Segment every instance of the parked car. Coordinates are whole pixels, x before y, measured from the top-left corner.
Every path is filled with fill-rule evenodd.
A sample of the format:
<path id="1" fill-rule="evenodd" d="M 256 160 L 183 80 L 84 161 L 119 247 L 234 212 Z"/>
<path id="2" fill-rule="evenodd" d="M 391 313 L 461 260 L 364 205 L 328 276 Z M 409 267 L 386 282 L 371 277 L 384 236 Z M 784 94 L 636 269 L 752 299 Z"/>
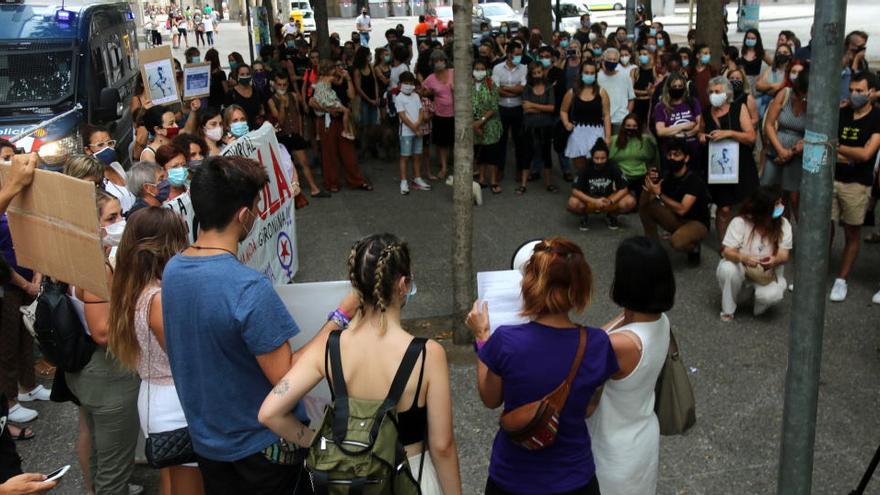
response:
<path id="1" fill-rule="evenodd" d="M 521 24 L 521 19 L 511 7 L 507 3 L 501 2 L 493 2 L 491 3 L 483 3 L 479 4 L 474 7 L 475 16 L 479 16 L 490 20 L 490 29 L 495 30 L 499 29 L 502 22 L 506 22 L 511 31 L 518 30 Z"/>
<path id="2" fill-rule="evenodd" d="M 587 6 L 591 11 L 625 10 L 625 2 L 618 0 L 581 0 L 581 2 Z"/>
<path id="3" fill-rule="evenodd" d="M 559 30 L 574 34 L 580 27 L 580 17 L 584 14 L 590 14 L 590 9 L 586 5 L 576 0 L 568 0 L 560 1 L 558 9 L 557 8 L 556 0 L 552 0 L 552 7 L 551 12 L 554 29 L 557 17 L 560 18 Z M 528 26 L 528 1 L 523 7 L 522 22 L 523 25 Z"/>
<path id="4" fill-rule="evenodd" d="M 311 11 L 313 10 L 308 0 L 291 0 L 290 7 L 291 11 L 297 10 L 306 11 Z"/>
<path id="5" fill-rule="evenodd" d="M 446 29 L 446 27 L 450 21 L 453 21 L 453 11 L 451 6 L 440 6 L 436 8 L 435 28 L 438 33 L 443 33 Z M 480 27 L 483 22 L 491 23 L 491 20 L 483 16 L 477 12 L 477 7 L 475 7 L 472 16 L 472 31 L 475 45 L 478 43 L 482 36 L 480 33 Z"/>
<path id="6" fill-rule="evenodd" d="M 315 32 L 317 28 L 313 10 L 305 10 L 293 11 L 292 9 L 291 13 L 298 12 L 302 14 L 302 28 L 303 32 L 307 33 L 311 32 Z"/>

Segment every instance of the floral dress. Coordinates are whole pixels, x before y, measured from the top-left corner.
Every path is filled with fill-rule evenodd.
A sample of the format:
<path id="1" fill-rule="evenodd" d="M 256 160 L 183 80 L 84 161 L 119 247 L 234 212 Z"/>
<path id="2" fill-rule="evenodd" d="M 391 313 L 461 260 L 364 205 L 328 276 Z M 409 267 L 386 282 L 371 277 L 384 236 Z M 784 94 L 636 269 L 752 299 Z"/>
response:
<path id="1" fill-rule="evenodd" d="M 487 78 L 486 82 L 476 84 L 474 89 L 472 98 L 473 116 L 474 121 L 479 120 L 486 112 L 491 110 L 494 112 L 491 118 L 486 121 L 482 127 L 483 133 L 474 133 L 474 145 L 489 145 L 497 143 L 500 140 L 502 132 L 502 126 L 498 115 L 499 107 L 499 98 L 497 87 L 492 84 L 491 80 Z"/>

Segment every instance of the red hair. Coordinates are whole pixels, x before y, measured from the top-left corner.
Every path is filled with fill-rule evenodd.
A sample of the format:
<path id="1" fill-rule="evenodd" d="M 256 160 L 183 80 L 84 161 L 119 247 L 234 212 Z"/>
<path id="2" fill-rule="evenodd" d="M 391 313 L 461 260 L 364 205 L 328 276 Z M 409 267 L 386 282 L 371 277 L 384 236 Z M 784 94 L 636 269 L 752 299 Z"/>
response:
<path id="1" fill-rule="evenodd" d="M 543 315 L 551 314 L 566 313 L 573 309 L 583 311 L 590 302 L 592 287 L 592 273 L 580 247 L 571 241 L 561 238 L 550 238 L 543 241 L 536 246 L 530 259 L 524 268 L 522 287 L 523 308 L 520 315 L 529 318 L 536 318 Z"/>
<path id="2" fill-rule="evenodd" d="M 793 87 L 793 83 L 790 77 L 792 67 L 799 65 L 802 67 L 802 71 L 807 68 L 808 64 L 800 59 L 794 59 L 788 66 L 785 71 L 783 88 L 789 87 Z"/>

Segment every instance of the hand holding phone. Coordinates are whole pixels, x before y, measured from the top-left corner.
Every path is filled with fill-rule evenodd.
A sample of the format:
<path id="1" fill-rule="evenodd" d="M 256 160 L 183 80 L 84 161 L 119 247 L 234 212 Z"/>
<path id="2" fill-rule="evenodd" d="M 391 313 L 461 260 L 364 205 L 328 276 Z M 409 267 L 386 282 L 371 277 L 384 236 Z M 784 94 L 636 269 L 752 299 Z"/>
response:
<path id="1" fill-rule="evenodd" d="M 57 480 L 64 476 L 67 473 L 71 466 L 70 465 L 66 465 L 50 473 L 46 474 L 46 478 L 43 482 L 48 482 Z"/>

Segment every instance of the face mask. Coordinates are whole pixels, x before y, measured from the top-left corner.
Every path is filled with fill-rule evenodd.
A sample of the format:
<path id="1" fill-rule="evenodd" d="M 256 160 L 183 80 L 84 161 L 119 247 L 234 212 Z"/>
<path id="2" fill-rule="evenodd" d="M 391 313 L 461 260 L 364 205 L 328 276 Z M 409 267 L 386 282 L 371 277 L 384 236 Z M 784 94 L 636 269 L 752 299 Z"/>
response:
<path id="1" fill-rule="evenodd" d="M 640 54 L 639 59 L 640 64 L 645 65 L 647 65 L 650 61 L 650 57 L 647 55 L 641 55 Z"/>
<path id="2" fill-rule="evenodd" d="M 709 95 L 709 99 L 712 106 L 717 108 L 723 106 L 727 101 L 727 95 L 722 93 L 713 93 Z"/>
<path id="3" fill-rule="evenodd" d="M 189 171 L 186 167 L 176 167 L 171 169 L 168 173 L 168 181 L 171 185 L 176 187 L 180 187 L 185 185 L 188 177 Z"/>
<path id="4" fill-rule="evenodd" d="M 105 247 L 114 247 L 118 246 L 126 226 L 126 221 L 123 219 L 104 228 L 105 234 L 102 239 L 102 242 Z"/>
<path id="5" fill-rule="evenodd" d="M 295 46 L 295 41 L 288 41 L 285 43 L 288 48 L 294 48 Z"/>
<path id="6" fill-rule="evenodd" d="M 602 49 L 600 48 L 594 48 L 592 51 L 593 55 L 596 57 L 598 57 L 602 55 Z"/>
<path id="7" fill-rule="evenodd" d="M 669 164 L 672 169 L 672 170 L 677 172 L 681 170 L 686 165 L 686 161 L 682 160 L 677 160 L 667 159 L 668 164 Z"/>
<path id="8" fill-rule="evenodd" d="M 639 135 L 639 131 L 638 128 L 625 128 L 624 130 L 626 135 L 630 137 L 635 137 Z"/>
<path id="9" fill-rule="evenodd" d="M 560 47 L 565 48 L 567 48 L 569 45 L 569 41 L 567 40 L 561 40 L 560 43 Z"/>
<path id="10" fill-rule="evenodd" d="M 252 77 L 248 76 L 241 76 L 243 77 L 239 77 L 238 82 L 243 86 L 247 86 L 251 85 Z"/>
<path id="11" fill-rule="evenodd" d="M 868 103 L 869 97 L 867 94 L 860 94 L 852 93 L 850 96 L 850 104 L 853 109 L 859 109 L 863 107 Z"/>
<path id="12" fill-rule="evenodd" d="M 597 36 L 596 33 L 590 32 L 588 37 L 591 42 L 596 40 Z"/>
<path id="13" fill-rule="evenodd" d="M 755 39 L 746 38 L 744 42 L 745 46 L 750 47 L 755 47 L 757 43 L 757 40 Z"/>
<path id="14" fill-rule="evenodd" d="M 253 82 L 255 86 L 260 87 L 264 87 L 268 84 L 268 79 L 267 74 L 263 73 L 256 73 L 253 77 Z"/>
<path id="15" fill-rule="evenodd" d="M 234 70 L 237 69 L 240 64 L 239 63 L 234 61 L 229 61 L 230 69 Z"/>
<path id="16" fill-rule="evenodd" d="M 777 65 L 785 65 L 789 62 L 790 58 L 790 56 L 786 54 L 780 54 L 782 53 L 775 55 L 775 61 Z"/>
<path id="17" fill-rule="evenodd" d="M 582 74 L 581 79 L 584 84 L 588 85 L 592 85 L 595 83 L 596 77 L 595 75 L 591 74 Z"/>
<path id="18" fill-rule="evenodd" d="M 649 52 L 654 53 L 656 50 L 657 46 L 655 45 L 648 44 L 646 46 Z"/>
<path id="19" fill-rule="evenodd" d="M 624 56 L 620 57 L 620 63 L 625 66 L 628 65 L 631 59 L 631 57 L 629 56 Z"/>
<path id="20" fill-rule="evenodd" d="M 585 20 L 580 22 L 583 28 L 588 29 L 591 27 L 591 21 Z"/>
<path id="21" fill-rule="evenodd" d="M 543 58 L 539 60 L 544 68 L 548 68 L 551 66 L 552 60 L 548 58 Z"/>
<path id="22" fill-rule="evenodd" d="M 605 68 L 610 72 L 614 72 L 617 68 L 618 62 L 606 61 L 604 63 Z"/>
<path id="23" fill-rule="evenodd" d="M 179 132 L 179 128 L 177 127 L 172 127 L 168 128 L 165 128 L 166 134 L 167 139 L 172 139 L 177 136 Z"/>
<path id="24" fill-rule="evenodd" d="M 729 80 L 735 95 L 741 95 L 744 90 L 744 82 L 740 80 Z"/>
<path id="25" fill-rule="evenodd" d="M 201 57 L 199 56 L 193 56 L 192 58 L 192 62 L 190 63 L 196 64 L 201 63 Z"/>
<path id="26" fill-rule="evenodd" d="M 223 129 L 220 127 L 215 127 L 213 128 L 204 130 L 205 137 L 212 141 L 219 141 L 222 137 L 223 133 Z"/>
<path id="27" fill-rule="evenodd" d="M 681 60 L 681 64 L 683 68 L 687 68 L 689 65 L 689 59 L 685 59 L 687 58 Z"/>
<path id="28" fill-rule="evenodd" d="M 239 122 L 235 122 L 230 125 L 230 130 L 231 134 L 237 138 L 243 136 L 249 132 L 249 127 L 247 121 L 243 121 Z"/>
<path id="29" fill-rule="evenodd" d="M 163 203 L 167 200 L 170 193 L 170 183 L 166 180 L 162 180 L 157 186 L 157 193 L 154 197 L 159 203 Z"/>
<path id="30" fill-rule="evenodd" d="M 773 210 L 772 217 L 773 219 L 777 219 L 781 217 L 783 214 L 785 209 L 784 205 L 776 205 Z"/>
<path id="31" fill-rule="evenodd" d="M 709 54 L 704 54 L 700 56 L 700 60 L 701 64 L 706 65 L 710 64 L 711 59 L 711 55 Z"/>
<path id="32" fill-rule="evenodd" d="M 500 30 L 501 33 L 506 33 L 508 32 L 508 28 L 506 27 L 501 27 Z"/>
<path id="33" fill-rule="evenodd" d="M 793 82 L 795 82 L 798 78 L 799 74 L 797 73 L 790 73 L 789 75 L 789 79 Z"/>
<path id="34" fill-rule="evenodd" d="M 665 39 L 661 38 L 657 39 L 656 43 L 658 47 L 664 47 L 665 45 Z"/>
<path id="35" fill-rule="evenodd" d="M 649 31 L 649 36 L 656 36 L 657 32 L 658 31 L 654 28 L 650 28 Z"/>
<path id="36" fill-rule="evenodd" d="M 384 55 L 383 59 L 385 63 L 390 63 L 392 59 L 393 58 L 389 55 Z"/>
<path id="37" fill-rule="evenodd" d="M 435 71 L 438 71 L 446 69 L 446 63 L 444 62 L 441 62 L 434 64 L 434 67 Z"/>
<path id="38" fill-rule="evenodd" d="M 107 147 L 94 154 L 93 156 L 103 163 L 108 166 L 112 163 L 118 161 L 117 153 L 113 147 Z"/>
<path id="39" fill-rule="evenodd" d="M 516 55 L 512 57 L 512 63 L 515 65 L 519 65 L 521 62 L 522 57 L 520 55 Z"/>
<path id="40" fill-rule="evenodd" d="M 411 94 L 414 90 L 415 86 L 411 84 L 401 84 L 400 88 L 402 93 L 406 94 L 407 95 Z"/>
<path id="41" fill-rule="evenodd" d="M 487 74 L 487 70 L 474 70 L 473 72 L 473 76 L 476 81 L 480 81 L 484 80 Z"/>
<path id="42" fill-rule="evenodd" d="M 405 298 L 402 307 L 408 304 L 416 294 L 417 292 L 417 287 L 414 281 L 412 281 L 411 284 L 411 288 L 409 292 L 405 295 Z"/>
<path id="43" fill-rule="evenodd" d="M 685 89 L 683 88 L 669 88 L 669 96 L 673 99 L 679 99 L 683 97 L 685 93 Z"/>
<path id="44" fill-rule="evenodd" d="M 197 169 L 202 165 L 203 161 L 204 160 L 191 160 L 187 162 L 186 167 L 189 171 L 194 173 L 196 169 Z"/>

